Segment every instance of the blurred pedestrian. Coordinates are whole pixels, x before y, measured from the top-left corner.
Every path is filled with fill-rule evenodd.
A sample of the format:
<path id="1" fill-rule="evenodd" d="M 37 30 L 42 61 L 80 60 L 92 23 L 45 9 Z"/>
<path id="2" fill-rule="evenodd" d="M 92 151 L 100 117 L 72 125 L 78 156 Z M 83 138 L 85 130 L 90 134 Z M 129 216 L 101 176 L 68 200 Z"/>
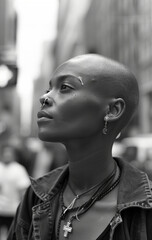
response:
<path id="1" fill-rule="evenodd" d="M 0 163 L 0 239 L 2 238 L 1 234 L 6 228 L 5 232 L 7 232 L 10 227 L 11 224 L 13 219 L 18 205 L 22 198 L 24 193 L 30 182 L 29 177 L 24 167 L 17 162 L 17 149 L 10 145 L 5 144 L 7 145 L 2 146 L 1 150 Z"/>
<path id="2" fill-rule="evenodd" d="M 19 207 L 7 240 L 25 239 L 62 240 L 67 238 L 71 240 L 91 240 L 95 239 L 102 240 L 150 240 L 152 235 L 152 200 L 151 183 L 146 174 L 133 167 L 128 162 L 112 157 L 112 147 L 116 138 L 121 131 L 129 122 L 137 108 L 138 102 L 138 87 L 137 82 L 133 74 L 124 66 L 115 61 L 93 54 L 89 54 L 76 57 L 66 62 L 57 68 L 52 77 L 49 83 L 49 88 L 40 100 L 42 106 L 38 116 L 39 136 L 41 140 L 48 142 L 62 142 L 66 147 L 69 160 L 67 165 L 56 169 L 44 176 L 36 180 L 32 179 L 32 185 L 28 189 L 22 202 Z"/>

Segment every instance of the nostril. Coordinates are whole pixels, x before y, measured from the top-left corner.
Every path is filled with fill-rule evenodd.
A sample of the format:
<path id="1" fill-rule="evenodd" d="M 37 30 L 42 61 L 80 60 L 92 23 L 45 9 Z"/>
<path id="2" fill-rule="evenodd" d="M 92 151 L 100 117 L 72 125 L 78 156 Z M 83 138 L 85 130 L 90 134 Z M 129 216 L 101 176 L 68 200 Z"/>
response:
<path id="1" fill-rule="evenodd" d="M 50 100 L 47 96 L 44 100 L 44 97 L 42 101 L 40 101 L 40 102 L 42 106 L 42 108 L 45 106 L 51 105 L 50 106 L 52 105 L 51 102 L 52 104 L 51 100 L 51 98 Z"/>
<path id="2" fill-rule="evenodd" d="M 49 103 L 49 99 L 47 98 L 45 98 L 43 102 L 43 105 L 48 105 Z"/>
<path id="3" fill-rule="evenodd" d="M 49 105 L 50 107 L 53 103 L 53 99 L 49 97 L 42 96 L 40 99 L 40 104 L 41 102 L 42 107 L 47 106 Z"/>

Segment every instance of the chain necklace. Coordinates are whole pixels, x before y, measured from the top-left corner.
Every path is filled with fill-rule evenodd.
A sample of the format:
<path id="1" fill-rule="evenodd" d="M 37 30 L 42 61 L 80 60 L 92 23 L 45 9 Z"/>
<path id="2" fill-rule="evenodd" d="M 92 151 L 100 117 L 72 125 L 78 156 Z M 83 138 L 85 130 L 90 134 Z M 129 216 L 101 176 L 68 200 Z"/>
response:
<path id="1" fill-rule="evenodd" d="M 103 185 L 103 187 L 105 183 L 112 178 L 114 177 L 112 176 L 115 176 L 117 166 L 115 161 L 115 165 L 113 170 L 108 177 L 95 185 L 88 189 L 82 193 L 78 195 L 79 194 L 76 194 L 69 184 L 68 184 L 70 188 L 70 189 L 75 196 L 71 203 L 66 207 L 64 206 L 63 216 L 70 210 L 75 209 L 74 206 L 76 202 L 76 200 L 87 194 L 89 192 L 90 192 L 98 187 Z M 63 192 L 62 191 L 62 196 L 63 196 Z M 63 197 L 62 198 L 62 203 L 63 201 Z"/>
<path id="2" fill-rule="evenodd" d="M 79 221 L 79 216 L 83 214 L 89 210 L 96 201 L 100 200 L 115 188 L 118 184 L 120 180 L 120 171 L 118 177 L 114 182 L 114 179 L 116 175 L 117 170 L 117 166 L 115 163 L 115 167 L 111 174 L 103 181 L 99 184 L 99 183 L 88 190 L 79 195 L 75 195 L 75 197 L 72 202 L 67 206 L 69 207 L 64 206 L 63 197 L 63 193 L 65 186 L 63 188 L 60 195 L 61 204 L 62 212 L 59 218 L 59 220 L 57 228 L 57 235 L 56 240 L 59 240 L 59 234 L 61 225 L 61 221 L 64 220 L 66 215 L 68 211 L 75 211 L 75 214 L 72 215 L 67 222 L 63 227 L 64 235 L 65 238 L 67 238 L 69 233 L 71 233 L 73 229 L 72 226 L 72 221 L 75 219 Z M 80 206 L 74 208 L 74 205 L 77 199 L 84 195 L 90 191 L 96 188 L 97 186 L 98 188 L 88 201 L 83 204 Z M 75 192 L 71 189 L 73 193 Z"/>

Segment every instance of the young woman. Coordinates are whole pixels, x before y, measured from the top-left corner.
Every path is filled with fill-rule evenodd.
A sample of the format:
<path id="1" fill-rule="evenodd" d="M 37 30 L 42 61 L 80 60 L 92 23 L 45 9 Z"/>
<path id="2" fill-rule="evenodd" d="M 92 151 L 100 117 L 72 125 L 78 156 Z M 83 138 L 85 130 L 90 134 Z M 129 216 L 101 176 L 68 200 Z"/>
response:
<path id="1" fill-rule="evenodd" d="M 76 57 L 64 63 L 56 69 L 49 83 L 49 87 L 45 94 L 40 98 L 41 105 L 41 109 L 38 113 L 39 138 L 43 141 L 52 142 L 62 142 L 66 147 L 68 155 L 68 165 L 58 168 L 39 179 L 31 179 L 31 186 L 27 191 L 18 209 L 7 240 L 35 239 L 48 240 L 85 240 L 150 240 L 152 233 L 152 202 L 151 183 L 148 179 L 146 174 L 137 170 L 124 161 L 112 157 L 112 146 L 117 136 L 128 123 L 137 108 L 139 95 L 137 82 L 133 74 L 124 66 L 119 63 L 95 54 L 87 54 Z"/>

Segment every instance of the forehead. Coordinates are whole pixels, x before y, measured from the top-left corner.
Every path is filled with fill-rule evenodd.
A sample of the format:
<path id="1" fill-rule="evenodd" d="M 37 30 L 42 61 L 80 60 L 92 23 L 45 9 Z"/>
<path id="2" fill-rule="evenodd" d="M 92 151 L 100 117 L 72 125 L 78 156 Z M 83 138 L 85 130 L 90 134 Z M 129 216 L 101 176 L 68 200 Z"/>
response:
<path id="1" fill-rule="evenodd" d="M 94 81 L 96 80 L 96 73 L 92 66 L 92 70 L 90 69 L 86 63 L 81 63 L 80 61 L 76 61 L 70 60 L 59 66 L 54 73 L 52 77 L 54 79 L 56 79 L 64 77 L 69 77 L 77 78 L 78 81 L 84 84 L 87 82 Z"/>
<path id="2" fill-rule="evenodd" d="M 97 68 L 87 63 L 80 64 L 80 62 L 74 61 L 68 61 L 57 68 L 52 77 L 51 82 L 57 82 L 61 80 L 67 79 L 73 82 L 77 81 L 80 84 L 78 85 L 82 87 L 77 89 L 83 89 L 84 93 L 88 93 L 92 96 L 93 94 L 96 99 L 97 97 L 99 101 L 104 98 L 108 98 L 110 96 L 109 94 L 109 90 L 107 91 L 103 76 L 101 71 L 101 67 L 100 69 L 98 64 Z"/>

